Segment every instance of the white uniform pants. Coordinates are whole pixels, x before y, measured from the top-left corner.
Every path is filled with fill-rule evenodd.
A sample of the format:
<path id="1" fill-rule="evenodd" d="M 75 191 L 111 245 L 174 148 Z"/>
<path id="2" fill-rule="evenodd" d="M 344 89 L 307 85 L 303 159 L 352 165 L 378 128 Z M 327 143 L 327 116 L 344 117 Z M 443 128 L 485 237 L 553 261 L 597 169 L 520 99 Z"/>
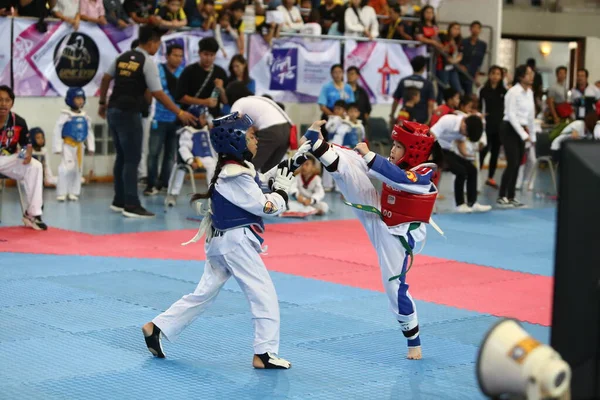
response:
<path id="1" fill-rule="evenodd" d="M 194 292 L 184 296 L 176 302 L 166 311 L 155 318 L 152 322 L 160 328 L 166 338 L 170 341 L 174 341 L 184 329 L 195 320 L 213 303 L 221 288 L 231 276 L 235 278 L 248 300 L 253 317 L 254 329 L 254 354 L 262 354 L 267 352 L 278 353 L 280 332 L 280 319 L 279 306 L 276 292 L 268 272 L 253 242 L 252 234 L 248 228 L 239 228 L 224 233 L 219 237 L 214 237 L 206 247 L 207 259 L 203 275 Z M 211 254 L 211 247 L 225 249 L 230 249 L 224 254 Z"/>
<path id="2" fill-rule="evenodd" d="M 299 202 L 291 199 L 288 203 L 288 211 L 295 212 L 318 213 L 325 214 L 329 211 L 329 207 L 327 203 L 323 202 L 323 201 L 315 203 L 316 204 L 306 206 Z"/>
<path id="3" fill-rule="evenodd" d="M 180 168 L 176 165 L 172 170 L 171 175 L 169 181 L 168 194 L 176 196 L 179 195 L 187 172 L 187 169 Z M 199 157 L 206 171 L 206 178 L 207 186 L 209 186 L 214 174 L 217 162 L 216 158 L 210 157 Z"/>
<path id="4" fill-rule="evenodd" d="M 406 336 L 409 341 L 417 338 L 419 332 L 415 329 L 418 325 L 416 306 L 410 294 L 404 277 L 389 282 L 389 278 L 399 275 L 406 271 L 408 259 L 406 251 L 398 237 L 390 233 L 387 226 L 377 214 L 356 210 L 354 211 L 366 231 L 372 244 L 377 252 L 384 288 L 388 297 L 390 308 L 396 319 L 400 322 L 403 332 L 417 331 L 414 335 Z M 331 173 L 336 184 L 347 201 L 352 203 L 380 207 L 380 195 L 372 184 L 367 174 L 368 168 L 365 161 L 354 151 L 337 147 L 335 151 L 339 156 L 339 162 L 337 171 Z M 413 247 L 415 242 L 412 236 L 409 232 L 405 240 Z"/>
<path id="5" fill-rule="evenodd" d="M 68 194 L 79 196 L 81 192 L 81 183 L 83 159 L 83 149 L 81 149 L 82 153 L 82 159 L 80 164 L 77 157 L 78 149 L 79 148 L 63 143 L 62 158 L 58 168 L 58 178 L 56 190 L 57 196 L 65 196 Z"/>
<path id="6" fill-rule="evenodd" d="M 26 211 L 29 216 L 42 216 L 43 192 L 43 169 L 42 165 L 38 160 L 34 159 L 27 165 L 23 164 L 23 159 L 18 158 L 17 154 L 0 156 L 0 174 L 4 175 L 15 180 L 21 185 L 24 190 L 26 205 Z"/>
<path id="7" fill-rule="evenodd" d="M 537 157 L 536 158 L 535 144 L 533 143 L 529 148 L 525 150 L 526 160 L 526 164 L 520 165 L 517 179 L 516 188 L 526 190 L 526 186 L 529 184 L 528 179 L 530 178 L 533 168 L 536 163 Z"/>
<path id="8" fill-rule="evenodd" d="M 143 134 L 142 141 L 142 154 L 140 162 L 138 166 L 138 178 L 147 177 L 147 158 L 149 150 L 149 137 L 154 113 L 152 109 L 152 111 L 148 118 L 143 118 L 142 121 Z"/>

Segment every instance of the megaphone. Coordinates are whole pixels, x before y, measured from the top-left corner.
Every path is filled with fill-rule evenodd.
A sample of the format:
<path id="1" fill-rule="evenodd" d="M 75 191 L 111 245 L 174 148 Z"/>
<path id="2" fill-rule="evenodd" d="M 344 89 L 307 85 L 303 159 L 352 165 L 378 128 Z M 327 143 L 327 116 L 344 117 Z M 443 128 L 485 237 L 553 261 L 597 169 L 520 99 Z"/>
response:
<path id="1" fill-rule="evenodd" d="M 571 376 L 570 366 L 552 348 L 537 341 L 526 332 L 517 321 L 510 319 L 503 319 L 492 326 L 484 338 L 479 350 L 476 367 L 478 382 L 481 390 L 486 396 L 494 398 L 504 395 L 524 396 L 529 400 L 537 400 L 548 397 L 555 398 L 568 395 Z"/>

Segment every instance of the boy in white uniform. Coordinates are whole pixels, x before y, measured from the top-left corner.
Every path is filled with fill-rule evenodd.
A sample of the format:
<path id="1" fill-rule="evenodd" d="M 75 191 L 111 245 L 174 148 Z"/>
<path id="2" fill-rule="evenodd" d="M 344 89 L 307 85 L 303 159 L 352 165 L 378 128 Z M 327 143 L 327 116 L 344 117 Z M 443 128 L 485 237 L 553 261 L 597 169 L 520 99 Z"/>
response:
<path id="1" fill-rule="evenodd" d="M 283 217 L 290 216 L 305 216 L 313 214 L 322 215 L 328 212 L 329 208 L 328 204 L 324 202 L 325 193 L 316 163 L 316 161 L 313 157 L 309 157 L 307 161 L 299 168 L 299 172 L 294 179 L 290 192 L 291 199 L 288 203 L 288 211 L 282 214 Z"/>
<path id="2" fill-rule="evenodd" d="M 90 118 L 82 109 L 85 104 L 86 98 L 83 88 L 68 88 L 65 101 L 69 108 L 62 111 L 60 116 L 56 123 L 53 138 L 53 153 L 62 155 L 62 159 L 58 169 L 57 194 L 57 200 L 62 202 L 66 200 L 77 201 L 81 191 L 83 168 L 83 157 L 84 147 L 87 148 L 88 154 L 93 154 L 95 150 L 95 141 Z"/>
<path id="3" fill-rule="evenodd" d="M 292 363 L 277 356 L 279 348 L 280 322 L 278 301 L 274 286 L 260 255 L 263 251 L 261 234 L 264 230 L 263 216 L 276 216 L 285 211 L 294 170 L 306 159 L 302 155 L 282 162 L 264 175 L 257 173 L 250 161 L 257 151 L 257 140 L 252 129 L 253 121 L 247 114 L 240 118 L 236 112 L 212 121 L 214 125 L 210 132 L 211 144 L 219 156 L 216 170 L 207 193 L 193 195 L 192 200 L 208 199 L 208 211 L 204 217 L 197 234 L 189 243 L 195 242 L 206 234 L 205 249 L 207 259 L 202 277 L 194 292 L 184 296 L 166 311 L 144 325 L 142 329 L 148 349 L 154 356 L 165 358 L 161 343 L 161 335 L 172 341 L 208 307 L 214 301 L 220 290 L 230 277 L 234 277 L 247 297 L 253 317 L 255 335 L 253 366 L 259 369 L 289 369 Z M 265 195 L 261 189 L 261 183 L 271 181 L 271 192 Z M 298 152 L 307 150 L 306 146 Z"/>
<path id="4" fill-rule="evenodd" d="M 190 126 L 186 126 L 178 130 L 179 140 L 179 148 L 177 160 L 177 164 L 184 163 L 190 165 L 193 170 L 198 169 L 201 165 L 205 169 L 207 185 L 210 185 L 217 162 L 216 155 L 213 150 L 210 143 L 208 125 L 209 114 L 208 110 L 205 106 L 193 105 L 187 111 L 199 119 L 196 127 Z M 175 206 L 177 197 L 180 193 L 183 183 L 185 177 L 186 169 L 177 168 L 173 168 L 171 174 L 169 181 L 168 194 L 165 200 L 165 204 L 170 207 Z"/>

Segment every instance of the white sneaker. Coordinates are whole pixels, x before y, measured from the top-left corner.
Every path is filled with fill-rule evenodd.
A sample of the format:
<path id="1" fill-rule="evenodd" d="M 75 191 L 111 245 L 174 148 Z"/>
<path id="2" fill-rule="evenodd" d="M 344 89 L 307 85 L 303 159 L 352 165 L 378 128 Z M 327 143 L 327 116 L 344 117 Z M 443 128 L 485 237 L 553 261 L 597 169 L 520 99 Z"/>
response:
<path id="1" fill-rule="evenodd" d="M 78 196 L 72 194 L 68 194 L 67 198 L 69 199 L 67 200 L 73 201 L 77 201 L 79 200 Z"/>
<path id="2" fill-rule="evenodd" d="M 476 202 L 471 207 L 473 212 L 487 212 L 491 210 L 492 208 L 492 206 L 488 205 L 482 205 Z"/>
<path id="3" fill-rule="evenodd" d="M 465 203 L 464 203 L 459 206 L 456 207 L 455 211 L 458 213 L 470 213 L 473 211 L 471 207 L 470 207 Z"/>
<path id="4" fill-rule="evenodd" d="M 497 199 L 496 203 L 499 208 L 513 208 L 513 206 L 506 197 L 502 197 Z"/>
<path id="5" fill-rule="evenodd" d="M 67 197 L 66 195 L 60 195 L 62 196 L 57 196 L 57 201 L 62 202 L 66 201 Z"/>

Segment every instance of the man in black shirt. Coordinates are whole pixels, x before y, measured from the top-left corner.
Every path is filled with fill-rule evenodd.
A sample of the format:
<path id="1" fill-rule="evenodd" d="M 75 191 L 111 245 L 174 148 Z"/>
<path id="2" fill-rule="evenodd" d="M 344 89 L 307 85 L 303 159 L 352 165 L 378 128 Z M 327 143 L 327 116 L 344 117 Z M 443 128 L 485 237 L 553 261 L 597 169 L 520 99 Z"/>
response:
<path id="1" fill-rule="evenodd" d="M 394 94 L 394 99 L 390 116 L 390 124 L 393 126 L 397 118 L 396 112 L 399 102 L 403 100 L 403 94 L 405 89 L 412 87 L 419 89 L 420 93 L 420 101 L 414 108 L 414 116 L 417 122 L 424 124 L 428 124 L 433 112 L 435 104 L 435 92 L 432 83 L 423 77 L 426 70 L 427 60 L 424 56 L 416 56 L 411 62 L 413 70 L 413 75 L 403 78 L 399 83 Z"/>
<path id="2" fill-rule="evenodd" d="M 147 102 L 144 96 L 146 89 L 184 124 L 195 122 L 195 117 L 179 108 L 162 89 L 157 67 L 151 58 L 158 50 L 161 44 L 159 29 L 147 25 L 139 28 L 139 47 L 119 55 L 109 67 L 102 80 L 100 89 L 99 116 L 108 118 L 108 124 L 117 154 L 114 169 L 114 181 L 115 197 L 110 208 L 116 212 L 120 212 L 127 217 L 151 217 L 155 216 L 141 206 L 137 190 L 137 170 L 142 154 L 142 142 L 143 134 L 141 113 L 147 108 Z M 109 85 L 114 76 L 115 82 L 107 110 L 106 97 Z"/>
<path id="3" fill-rule="evenodd" d="M 0 132 L 0 174 L 17 181 L 18 185 L 22 184 L 25 197 L 25 211 L 23 217 L 24 224 L 36 230 L 47 230 L 47 226 L 41 219 L 42 212 L 43 170 L 42 164 L 37 160 L 32 158 L 33 149 L 29 137 L 29 131 L 25 120 L 15 113 L 11 112 L 15 97 L 14 93 L 10 87 L 3 85 L 0 88 Z"/>
<path id="4" fill-rule="evenodd" d="M 227 74 L 222 68 L 214 64 L 214 61 L 219 48 L 217 41 L 212 36 L 199 40 L 199 62 L 186 66 L 179 79 L 175 98 L 186 108 L 194 104 L 208 107 L 211 114 L 215 118 L 221 115 L 220 104 L 228 104 L 224 83 L 227 79 Z"/>

